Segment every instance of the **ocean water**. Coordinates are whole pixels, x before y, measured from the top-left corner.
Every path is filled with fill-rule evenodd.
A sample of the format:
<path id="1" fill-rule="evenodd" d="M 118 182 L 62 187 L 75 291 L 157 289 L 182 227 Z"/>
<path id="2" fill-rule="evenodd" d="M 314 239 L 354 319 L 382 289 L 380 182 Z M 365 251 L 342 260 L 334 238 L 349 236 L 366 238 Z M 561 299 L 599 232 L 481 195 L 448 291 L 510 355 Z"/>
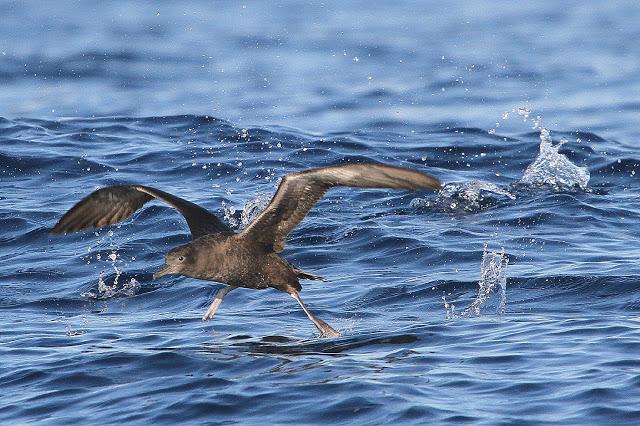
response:
<path id="1" fill-rule="evenodd" d="M 0 52 L 0 423 L 164 423 L 521 424 L 638 424 L 640 420 L 640 293 L 638 183 L 640 125 L 640 7 L 634 2 L 348 2 L 316 2 L 0 2 Z M 323 339 L 291 298 L 274 290 L 239 290 L 227 296 L 213 321 L 200 320 L 220 285 L 183 277 L 151 278 L 169 249 L 189 240 L 188 228 L 176 210 L 154 201 L 117 227 L 53 237 L 48 232 L 65 211 L 95 188 L 118 183 L 139 183 L 162 189 L 204 205 L 238 230 L 256 216 L 287 173 L 344 162 L 380 162 L 413 168 L 436 176 L 447 184 L 440 193 L 335 189 L 326 196 L 292 234 L 282 255 L 300 268 L 327 278 L 322 282 L 303 282 L 302 298 L 317 315 L 342 332 L 343 337 Z"/>

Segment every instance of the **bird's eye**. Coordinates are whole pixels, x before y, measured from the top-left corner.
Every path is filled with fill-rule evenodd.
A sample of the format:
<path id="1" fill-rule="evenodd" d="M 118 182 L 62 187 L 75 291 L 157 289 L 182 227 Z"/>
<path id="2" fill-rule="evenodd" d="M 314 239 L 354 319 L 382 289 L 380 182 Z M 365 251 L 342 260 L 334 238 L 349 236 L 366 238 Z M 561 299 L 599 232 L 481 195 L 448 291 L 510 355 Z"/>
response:
<path id="1" fill-rule="evenodd" d="M 184 256 L 180 256 L 178 259 L 178 261 L 182 262 L 183 260 L 184 262 Z"/>

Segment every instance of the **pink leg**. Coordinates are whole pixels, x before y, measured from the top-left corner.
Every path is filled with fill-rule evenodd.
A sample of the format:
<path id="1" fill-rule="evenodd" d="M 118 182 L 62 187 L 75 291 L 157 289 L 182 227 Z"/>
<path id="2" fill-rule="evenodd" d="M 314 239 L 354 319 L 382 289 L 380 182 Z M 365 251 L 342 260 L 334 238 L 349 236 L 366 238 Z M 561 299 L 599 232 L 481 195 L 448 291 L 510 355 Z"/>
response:
<path id="1" fill-rule="evenodd" d="M 226 286 L 219 290 L 209 308 L 201 320 L 205 321 L 211 319 L 214 315 L 221 303 L 226 294 L 233 290 L 237 288 L 233 286 Z"/>

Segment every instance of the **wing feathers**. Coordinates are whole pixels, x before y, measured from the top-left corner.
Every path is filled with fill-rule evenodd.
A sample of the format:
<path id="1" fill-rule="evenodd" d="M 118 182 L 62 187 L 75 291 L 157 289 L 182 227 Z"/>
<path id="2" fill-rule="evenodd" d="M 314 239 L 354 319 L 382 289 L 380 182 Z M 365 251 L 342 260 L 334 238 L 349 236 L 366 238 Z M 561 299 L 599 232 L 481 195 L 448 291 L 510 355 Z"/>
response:
<path id="1" fill-rule="evenodd" d="M 265 210 L 243 231 L 241 235 L 262 244 L 265 249 L 271 249 L 278 252 L 283 250 L 286 237 L 303 219 L 316 202 L 331 188 L 337 186 L 345 186 L 363 188 L 420 189 L 438 190 L 442 187 L 438 179 L 414 170 L 378 164 L 353 164 L 314 169 L 285 176 L 272 200 Z"/>
<path id="2" fill-rule="evenodd" d="M 286 237 L 303 219 L 316 202 L 331 188 L 337 186 L 345 186 L 362 188 L 421 189 L 439 190 L 442 186 L 436 178 L 414 170 L 378 164 L 353 164 L 313 169 L 285 176 L 267 208 L 241 233 L 243 237 L 249 238 L 267 249 L 282 251 Z M 79 231 L 92 227 L 102 227 L 119 222 L 129 217 L 151 199 L 155 198 L 165 202 L 180 211 L 188 223 L 193 239 L 212 233 L 233 234 L 233 231 L 209 211 L 195 204 L 160 190 L 149 187 L 136 185 L 137 186 L 113 186 L 99 189 L 83 199 L 70 209 L 51 230 L 53 234 Z"/>
<path id="3" fill-rule="evenodd" d="M 55 233 L 62 233 L 79 231 L 92 227 L 99 228 L 119 222 L 129 217 L 151 199 L 156 198 L 167 203 L 181 212 L 186 219 L 194 239 L 206 234 L 218 232 L 229 234 L 234 233 L 214 215 L 198 205 L 167 193 L 153 188 L 142 186 L 111 186 L 95 191 L 72 207 L 60 220 L 50 232 Z"/>
<path id="4" fill-rule="evenodd" d="M 67 212 L 54 227 L 51 231 L 53 233 L 59 233 L 74 232 L 86 229 L 92 227 L 103 227 L 117 222 L 129 216 L 152 198 L 147 194 L 139 192 L 128 186 L 112 186 L 95 191 L 80 201 Z"/>

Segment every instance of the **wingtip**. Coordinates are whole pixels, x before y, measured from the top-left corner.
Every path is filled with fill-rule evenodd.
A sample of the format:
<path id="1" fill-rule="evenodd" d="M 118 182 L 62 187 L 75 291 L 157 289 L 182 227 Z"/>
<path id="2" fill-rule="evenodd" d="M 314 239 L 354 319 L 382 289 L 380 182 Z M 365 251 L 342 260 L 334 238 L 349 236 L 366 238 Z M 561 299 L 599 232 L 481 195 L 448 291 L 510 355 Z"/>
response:
<path id="1" fill-rule="evenodd" d="M 49 229 L 48 234 L 51 235 L 58 235 L 66 233 L 65 231 L 61 230 L 58 223 L 53 227 Z"/>
<path id="2" fill-rule="evenodd" d="M 48 233 L 51 235 L 64 235 L 82 230 L 87 228 L 77 228 L 73 226 L 71 226 L 67 223 L 63 223 L 63 221 L 59 221 L 56 225 L 51 228 Z"/>
<path id="3" fill-rule="evenodd" d="M 70 232 L 67 230 L 62 230 L 53 228 L 49 230 L 48 234 L 51 235 L 65 235 Z"/>
<path id="4" fill-rule="evenodd" d="M 437 178 L 431 175 L 423 173 L 424 179 L 424 181 L 423 188 L 428 189 L 430 189 L 436 191 L 441 191 L 444 186 L 442 182 Z"/>

